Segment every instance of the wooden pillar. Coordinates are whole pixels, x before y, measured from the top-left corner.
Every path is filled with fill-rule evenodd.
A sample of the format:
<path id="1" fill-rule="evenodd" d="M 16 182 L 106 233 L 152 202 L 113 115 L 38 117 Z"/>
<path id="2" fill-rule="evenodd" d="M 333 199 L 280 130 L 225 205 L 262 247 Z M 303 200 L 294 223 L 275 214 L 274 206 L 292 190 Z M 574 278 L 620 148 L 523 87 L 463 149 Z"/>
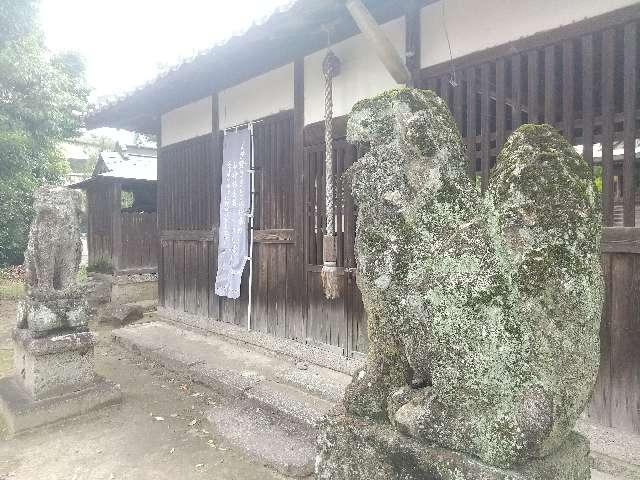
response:
<path id="1" fill-rule="evenodd" d="M 215 91 L 212 95 L 211 152 L 209 165 L 208 202 L 210 208 L 208 221 L 213 232 L 213 241 L 209 242 L 207 247 L 209 279 L 208 282 L 208 317 L 217 320 L 221 320 L 222 314 L 223 301 L 215 293 L 215 280 L 217 272 L 217 268 L 219 215 L 221 196 L 222 168 L 222 144 L 223 138 L 220 132 L 219 119 L 219 93 Z"/>
<path id="2" fill-rule="evenodd" d="M 111 221 L 112 243 L 112 264 L 115 273 L 122 268 L 122 237 L 121 202 L 121 186 L 119 182 L 112 185 L 112 216 Z"/>
<path id="3" fill-rule="evenodd" d="M 601 100 L 602 110 L 602 154 L 603 176 L 602 192 L 603 212 L 603 221 L 605 226 L 613 226 L 613 206 L 614 202 L 613 181 L 613 152 L 614 130 L 614 99 L 615 37 L 615 33 L 614 29 L 608 29 L 603 32 L 602 50 L 601 54 L 602 76 Z"/>
<path id="4" fill-rule="evenodd" d="M 306 322 L 307 310 L 306 306 L 307 284 L 305 249 L 305 210 L 306 204 L 304 200 L 304 86 L 304 58 L 299 58 L 294 61 L 294 107 L 293 130 L 293 141 L 294 209 L 295 261 L 298 267 L 293 269 L 292 275 L 294 276 L 292 284 L 296 286 L 294 293 L 294 319 L 297 315 L 303 321 L 298 323 L 302 330 L 306 329 Z M 296 338 L 303 339 L 307 336 L 305 331 L 300 331 L 295 333 Z"/>
<path id="5" fill-rule="evenodd" d="M 164 186 L 164 175 L 162 159 L 162 140 L 161 115 L 158 120 L 156 147 L 156 177 L 157 181 L 156 186 L 156 230 L 158 245 L 158 255 L 157 259 L 158 277 L 158 304 L 164 308 L 165 304 L 164 254 L 166 247 L 166 242 L 162 240 L 161 234 L 165 227 L 165 215 L 166 211 L 165 207 Z"/>
<path id="6" fill-rule="evenodd" d="M 210 183 L 208 203 L 210 209 L 208 221 L 215 230 L 219 225 L 219 216 L 220 192 L 222 169 L 222 138 L 220 134 L 219 119 L 219 95 L 217 91 L 212 94 L 212 122 L 211 145 L 211 160 L 209 164 L 211 168 L 210 175 L 212 179 L 212 183 Z"/>
<path id="7" fill-rule="evenodd" d="M 624 31 L 624 146 L 623 179 L 624 223 L 625 227 L 635 227 L 635 140 L 637 135 L 636 122 L 636 98 L 638 85 L 637 78 L 637 23 L 633 22 L 626 25 Z"/>
<path id="8" fill-rule="evenodd" d="M 405 63 L 411 75 L 411 82 L 410 86 L 421 88 L 420 74 L 421 54 L 421 25 L 420 16 L 421 8 L 420 3 L 414 0 L 410 0 L 405 6 L 405 26 L 406 30 L 405 39 Z"/>

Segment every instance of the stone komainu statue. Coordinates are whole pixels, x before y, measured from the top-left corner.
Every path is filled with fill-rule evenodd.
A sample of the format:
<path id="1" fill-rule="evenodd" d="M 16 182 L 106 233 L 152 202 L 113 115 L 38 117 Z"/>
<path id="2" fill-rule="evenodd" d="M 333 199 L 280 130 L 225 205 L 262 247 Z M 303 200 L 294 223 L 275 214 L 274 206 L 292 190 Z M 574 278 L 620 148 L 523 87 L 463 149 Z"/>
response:
<path id="1" fill-rule="evenodd" d="M 35 334 L 41 335 L 53 330 L 68 328 L 82 328 L 86 326 L 86 320 L 84 292 L 76 283 L 82 251 L 80 227 L 81 199 L 80 192 L 62 187 L 53 187 L 47 186 L 36 190 L 34 202 L 35 215 L 30 228 L 28 244 L 25 259 L 28 292 L 27 299 L 21 303 L 18 313 L 18 328 L 27 328 Z"/>
<path id="2" fill-rule="evenodd" d="M 27 250 L 25 254 L 25 261 L 27 272 L 27 283 L 30 288 L 46 290 L 62 290 L 75 284 L 82 253 L 82 246 L 80 228 L 81 196 L 80 192 L 61 187 L 43 187 L 36 192 L 34 202 L 35 216 L 30 228 Z"/>
<path id="3" fill-rule="evenodd" d="M 600 218 L 599 205 L 588 165 L 551 126 L 524 125 L 511 135 L 498 158 L 487 195 L 483 197 L 469 179 L 461 137 L 445 103 L 431 91 L 399 89 L 356 104 L 348 121 L 348 141 L 369 143 L 371 149 L 348 173 L 358 208 L 356 247 L 359 286 L 368 316 L 370 345 L 365 369 L 356 373 L 343 401 L 347 415 L 393 425 L 400 432 L 419 441 L 472 455 L 489 465 L 508 468 L 551 454 L 565 441 L 589 399 L 598 369 L 602 284 L 599 257 Z M 320 434 L 319 478 L 352 478 L 325 462 L 333 441 Z"/>

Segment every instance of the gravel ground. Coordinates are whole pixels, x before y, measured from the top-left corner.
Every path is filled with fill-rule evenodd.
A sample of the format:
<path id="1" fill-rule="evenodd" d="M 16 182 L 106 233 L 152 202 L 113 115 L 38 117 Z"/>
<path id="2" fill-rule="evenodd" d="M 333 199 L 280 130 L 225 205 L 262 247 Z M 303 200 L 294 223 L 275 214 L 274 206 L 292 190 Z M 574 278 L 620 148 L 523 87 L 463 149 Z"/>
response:
<path id="1" fill-rule="evenodd" d="M 167 480 L 214 479 L 265 480 L 286 478 L 261 465 L 256 464 L 212 434 L 202 413 L 209 407 L 222 401 L 215 393 L 169 374 L 159 367 L 143 363 L 136 357 L 111 342 L 109 329 L 97 330 L 100 340 L 96 353 L 98 373 L 121 385 L 124 396 L 124 404 L 70 420 L 12 439 L 7 439 L 6 430 L 0 424 L 0 480 Z M 0 301 L 0 377 L 10 374 L 12 369 L 11 344 L 8 338 L 15 316 L 15 301 Z"/>

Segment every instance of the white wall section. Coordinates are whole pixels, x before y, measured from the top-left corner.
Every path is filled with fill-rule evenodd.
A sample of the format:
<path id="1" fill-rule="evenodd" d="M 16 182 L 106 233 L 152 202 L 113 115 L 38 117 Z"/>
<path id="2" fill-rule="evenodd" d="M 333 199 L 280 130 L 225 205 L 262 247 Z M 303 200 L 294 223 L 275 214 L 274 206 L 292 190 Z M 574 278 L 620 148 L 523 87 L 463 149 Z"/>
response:
<path id="1" fill-rule="evenodd" d="M 219 119 L 221 130 L 274 114 L 284 110 L 292 109 L 294 104 L 293 91 L 293 63 L 276 69 L 220 92 L 219 97 Z"/>
<path id="2" fill-rule="evenodd" d="M 162 115 L 161 120 L 161 143 L 162 147 L 210 133 L 212 129 L 212 97 L 207 97 L 202 99 L 175 109 Z"/>
<path id="3" fill-rule="evenodd" d="M 333 90 L 333 104 L 334 116 L 340 116 L 349 113 L 352 107 L 357 101 L 377 94 L 385 90 L 398 86 L 361 33 L 331 47 L 342 63 L 342 67 L 340 75 L 334 79 Z M 305 86 L 304 90 L 305 104 L 305 124 L 316 123 L 324 118 L 324 81 L 322 71 L 322 62 L 327 50 L 322 50 L 305 57 Z M 383 29 L 400 55 L 404 58 L 405 40 L 405 22 L 403 17 L 382 25 Z"/>
<path id="4" fill-rule="evenodd" d="M 422 44 L 421 49 L 421 66 L 426 67 L 450 60 L 449 49 L 445 36 L 444 21 L 447 27 L 454 59 L 475 51 L 482 50 L 598 15 L 636 3 L 638 0 L 487 0 L 483 1 L 469 0 L 446 0 L 443 23 L 443 0 L 422 8 L 421 15 Z"/>

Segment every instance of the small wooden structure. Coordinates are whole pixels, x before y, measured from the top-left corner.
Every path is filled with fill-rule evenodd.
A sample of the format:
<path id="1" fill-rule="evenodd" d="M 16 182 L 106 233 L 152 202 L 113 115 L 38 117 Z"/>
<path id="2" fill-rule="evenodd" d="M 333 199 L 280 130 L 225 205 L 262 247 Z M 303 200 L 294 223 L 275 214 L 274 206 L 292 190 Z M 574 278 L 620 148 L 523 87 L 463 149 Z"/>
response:
<path id="1" fill-rule="evenodd" d="M 88 263 L 89 267 L 112 269 L 114 274 L 139 273 L 152 273 L 157 271 L 159 237 L 157 229 L 156 196 L 156 180 L 157 162 L 155 149 L 119 146 L 116 152 L 101 152 L 91 178 L 70 186 L 73 188 L 80 188 L 86 191 Z"/>
<path id="2" fill-rule="evenodd" d="M 335 200 L 339 266 L 344 280 L 341 299 L 329 301 L 324 297 L 320 276 L 323 262 L 324 206 L 324 92 L 321 69 L 329 29 L 333 52 L 342 60 L 342 69 L 333 86 L 335 172 L 337 179 L 361 154 L 361 147 L 345 141 L 346 115 L 356 101 L 397 86 L 339 1 L 302 0 L 245 33 L 175 69 L 127 97 L 93 112 L 88 121 L 91 127 L 108 126 L 159 134 L 158 199 L 160 305 L 165 312 L 186 323 L 206 330 L 219 321 L 338 351 L 349 357 L 367 352 L 366 318 L 355 279 L 354 239 L 356 210 L 347 189 L 337 189 Z M 441 0 L 367 0 L 363 1 L 406 61 L 414 86 L 435 90 L 449 105 L 468 149 L 469 172 L 485 190 L 489 182 L 491 169 L 508 134 L 523 123 L 551 123 L 582 151 L 588 162 L 602 165 L 602 194 L 605 226 L 602 243 L 607 298 L 602 321 L 602 367 L 590 411 L 591 417 L 602 424 L 640 433 L 640 262 L 640 228 L 635 228 L 635 146 L 640 116 L 640 4 L 632 0 L 554 2 L 553 14 L 537 0 L 521 0 L 504 9 L 504 2 L 489 0 L 479 9 L 473 0 L 447 1 L 447 14 Z M 214 294 L 217 254 L 223 130 L 254 121 L 257 204 L 255 218 L 251 325 L 247 325 L 247 276 L 239 300 L 221 299 Z M 614 226 L 615 184 L 622 189 L 621 227 Z M 621 159 L 614 161 L 614 145 L 623 142 Z M 601 149 L 600 162 L 593 151 Z"/>

